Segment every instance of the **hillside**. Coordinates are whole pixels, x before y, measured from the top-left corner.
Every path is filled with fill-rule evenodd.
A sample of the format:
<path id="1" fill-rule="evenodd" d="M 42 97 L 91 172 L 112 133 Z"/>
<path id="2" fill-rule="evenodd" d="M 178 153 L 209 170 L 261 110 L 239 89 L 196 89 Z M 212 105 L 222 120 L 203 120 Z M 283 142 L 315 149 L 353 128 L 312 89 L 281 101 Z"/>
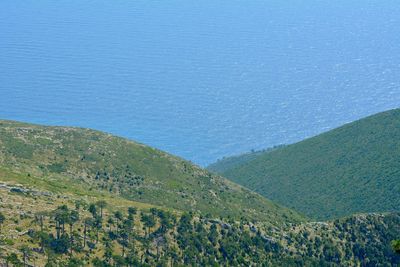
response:
<path id="1" fill-rule="evenodd" d="M 326 222 L 306 222 L 304 217 L 290 210 L 277 205 L 252 192 L 176 157 L 137 143 L 92 130 L 63 127 L 47 127 L 1 120 L 0 125 L 0 265 L 15 266 L 175 266 L 258 266 L 262 264 L 272 266 L 373 266 L 381 264 L 387 266 L 396 266 L 400 260 L 391 247 L 391 241 L 400 236 L 400 213 L 361 214 Z"/>
<path id="2" fill-rule="evenodd" d="M 301 212 L 313 218 L 320 219 L 335 218 L 361 212 L 400 211 L 400 109 L 396 109 L 365 118 L 301 142 L 255 156 L 249 161 L 235 159 L 238 164 L 226 170 L 224 162 L 220 168 L 217 162 L 212 168 L 224 176 L 257 192 L 272 200 Z"/>
<path id="3" fill-rule="evenodd" d="M 244 219 L 240 221 L 216 219 L 194 213 L 179 213 L 156 207 L 146 206 L 116 197 L 66 194 L 39 190 L 33 187 L 28 188 L 11 183 L 0 183 L 0 265 L 9 266 L 102 266 L 106 267 L 117 266 L 272 266 L 395 266 L 400 263 L 400 255 L 396 255 L 390 246 L 392 240 L 400 236 L 400 213 L 358 215 L 328 222 L 316 222 L 289 224 L 273 227 L 268 223 L 258 222 L 254 223 Z"/>
<path id="4" fill-rule="evenodd" d="M 67 192 L 73 184 L 72 190 L 98 191 L 138 202 L 156 205 L 183 211 L 191 211 L 206 215 L 217 217 L 238 219 L 243 217 L 256 220 L 264 220 L 274 224 L 304 220 L 304 216 L 269 201 L 257 194 L 181 159 L 141 144 L 100 132 L 86 129 L 63 127 L 48 127 L 8 121 L 0 121 L 0 168 L 3 173 L 12 172 L 20 175 L 14 176 L 19 178 L 18 182 L 29 186 L 42 184 L 46 186 L 50 183 L 58 183 L 65 187 Z"/>

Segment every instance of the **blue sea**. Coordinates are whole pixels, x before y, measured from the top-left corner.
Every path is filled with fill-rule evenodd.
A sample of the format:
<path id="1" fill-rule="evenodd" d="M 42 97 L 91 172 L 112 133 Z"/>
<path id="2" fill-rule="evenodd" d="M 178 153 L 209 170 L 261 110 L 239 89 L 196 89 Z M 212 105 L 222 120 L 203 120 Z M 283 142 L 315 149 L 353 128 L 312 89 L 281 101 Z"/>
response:
<path id="1" fill-rule="evenodd" d="M 141 142 L 183 157 L 204 166 L 221 157 L 284 143 L 292 143 L 368 115 L 400 106 L 400 2 L 396 0 L 228 0 L 0 0 L 0 118 L 45 124 L 89 127 L 109 132 Z"/>

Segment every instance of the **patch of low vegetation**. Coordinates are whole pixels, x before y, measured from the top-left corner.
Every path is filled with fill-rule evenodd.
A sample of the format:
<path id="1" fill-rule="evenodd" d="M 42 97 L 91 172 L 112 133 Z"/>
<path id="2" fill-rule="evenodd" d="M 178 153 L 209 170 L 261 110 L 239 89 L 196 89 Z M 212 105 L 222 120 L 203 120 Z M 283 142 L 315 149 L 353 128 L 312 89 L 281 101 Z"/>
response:
<path id="1" fill-rule="evenodd" d="M 397 253 L 399 253 L 400 255 L 400 240 L 393 240 L 392 243 L 393 250 Z"/>

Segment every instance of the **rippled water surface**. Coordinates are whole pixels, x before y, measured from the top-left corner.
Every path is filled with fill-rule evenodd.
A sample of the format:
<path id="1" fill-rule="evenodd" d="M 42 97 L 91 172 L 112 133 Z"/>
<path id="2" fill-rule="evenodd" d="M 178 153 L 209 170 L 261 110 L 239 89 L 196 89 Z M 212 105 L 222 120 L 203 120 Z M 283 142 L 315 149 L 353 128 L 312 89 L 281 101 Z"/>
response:
<path id="1" fill-rule="evenodd" d="M 373 113 L 400 106 L 400 3 L 396 0 L 323 1 L 311 0 L 294 1 L 182 0 L 155 1 L 149 0 L 0 0 L 0 118 L 56 125 L 71 125 L 95 128 L 130 138 L 170 152 L 204 165 L 224 156 L 283 143 L 291 143 Z"/>

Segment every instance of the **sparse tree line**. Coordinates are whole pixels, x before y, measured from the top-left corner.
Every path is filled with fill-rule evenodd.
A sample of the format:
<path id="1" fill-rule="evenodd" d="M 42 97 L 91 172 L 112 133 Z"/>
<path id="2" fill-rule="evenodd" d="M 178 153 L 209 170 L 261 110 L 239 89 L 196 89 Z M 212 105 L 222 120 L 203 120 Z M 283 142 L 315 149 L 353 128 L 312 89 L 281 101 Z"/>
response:
<path id="1" fill-rule="evenodd" d="M 89 204 L 78 201 L 73 208 L 64 204 L 49 212 L 39 212 L 34 215 L 25 234 L 28 241 L 19 246 L 17 251 L 0 250 L 1 263 L 5 266 L 105 266 L 248 266 L 252 265 L 263 266 L 277 265 L 294 266 L 341 266 L 351 262 L 358 262 L 364 266 L 376 266 L 380 264 L 400 264 L 400 256 L 393 252 L 400 253 L 400 241 L 391 242 L 393 235 L 398 233 L 388 233 L 388 226 L 399 222 L 399 215 L 375 222 L 371 219 L 371 224 L 360 223 L 350 218 L 344 221 L 337 221 L 334 228 L 328 229 L 321 227 L 317 236 L 312 237 L 311 232 L 306 229 L 298 231 L 288 231 L 269 236 L 249 222 L 240 222 L 215 220 L 190 213 L 178 214 L 160 209 L 141 210 L 131 207 L 124 211 L 118 210 L 111 213 L 105 200 Z M 0 231 L 8 219 L 0 212 Z M 340 245 L 332 240 L 338 238 L 345 242 Z M 367 240 L 375 240 L 374 244 Z"/>

